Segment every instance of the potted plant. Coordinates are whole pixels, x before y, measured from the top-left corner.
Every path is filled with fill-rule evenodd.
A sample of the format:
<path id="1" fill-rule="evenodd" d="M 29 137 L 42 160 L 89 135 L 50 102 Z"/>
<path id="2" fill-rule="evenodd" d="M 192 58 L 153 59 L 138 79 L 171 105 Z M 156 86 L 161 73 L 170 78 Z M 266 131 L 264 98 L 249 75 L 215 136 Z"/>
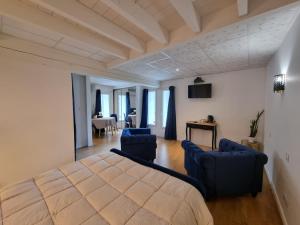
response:
<path id="1" fill-rule="evenodd" d="M 258 130 L 259 121 L 261 117 L 264 112 L 264 110 L 261 110 L 263 111 L 257 113 L 256 118 L 257 119 L 251 120 L 250 125 L 250 135 L 248 139 L 249 142 L 253 143 L 257 140 L 255 139 L 257 134 Z"/>

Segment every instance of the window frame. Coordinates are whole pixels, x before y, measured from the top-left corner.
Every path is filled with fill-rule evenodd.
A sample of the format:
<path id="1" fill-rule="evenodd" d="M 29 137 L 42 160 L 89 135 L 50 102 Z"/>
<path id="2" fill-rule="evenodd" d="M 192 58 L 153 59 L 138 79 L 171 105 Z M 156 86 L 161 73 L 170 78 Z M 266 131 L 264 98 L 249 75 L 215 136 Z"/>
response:
<path id="1" fill-rule="evenodd" d="M 147 121 L 147 125 L 150 126 L 156 126 L 157 120 L 156 116 L 156 112 L 157 104 L 156 106 L 157 100 L 157 93 L 155 89 L 150 89 L 152 90 L 148 90 L 148 110 Z M 154 93 L 154 115 L 153 113 L 154 117 L 154 123 L 149 123 L 149 93 L 152 92 Z"/>
<path id="2" fill-rule="evenodd" d="M 117 98 L 119 99 L 117 99 L 118 103 L 117 108 L 118 106 L 118 115 L 119 121 L 123 122 L 123 120 L 124 122 L 126 118 L 124 116 L 124 112 L 126 115 L 126 94 L 121 93 L 120 95 L 119 93 Z M 119 103 L 122 102 L 122 98 L 124 101 L 124 106 L 125 106 L 123 110 L 122 103 Z M 120 97 L 121 97 L 121 101 L 120 102 Z M 120 114 L 121 111 L 121 116 Z M 124 96 L 124 100 L 123 98 Z"/>
<path id="3" fill-rule="evenodd" d="M 108 93 L 101 93 L 101 105 L 102 111 L 101 109 L 103 117 L 109 117 L 110 115 L 110 94 Z M 104 103 L 103 99 L 104 101 L 104 96 L 108 96 L 108 115 L 104 115 L 103 109 L 106 107 L 104 107 Z"/>

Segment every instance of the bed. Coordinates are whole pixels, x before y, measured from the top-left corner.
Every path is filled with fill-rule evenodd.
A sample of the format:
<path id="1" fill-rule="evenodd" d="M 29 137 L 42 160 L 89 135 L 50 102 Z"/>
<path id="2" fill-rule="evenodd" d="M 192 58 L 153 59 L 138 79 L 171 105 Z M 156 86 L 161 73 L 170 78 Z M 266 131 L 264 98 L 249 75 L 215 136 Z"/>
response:
<path id="1" fill-rule="evenodd" d="M 5 187 L 0 190 L 0 225 L 110 225 L 165 225 L 169 224 L 176 225 L 213 225 L 213 219 L 199 190 L 189 183 L 161 171 L 139 163 L 115 152 L 107 152 L 86 158 L 47 172 L 25 181 Z"/>

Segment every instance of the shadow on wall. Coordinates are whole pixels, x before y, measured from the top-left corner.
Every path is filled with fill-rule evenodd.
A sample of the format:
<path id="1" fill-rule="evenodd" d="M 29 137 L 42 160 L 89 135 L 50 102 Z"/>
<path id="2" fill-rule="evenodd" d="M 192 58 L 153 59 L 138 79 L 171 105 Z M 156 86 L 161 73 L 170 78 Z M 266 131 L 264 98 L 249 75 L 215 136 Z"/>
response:
<path id="1" fill-rule="evenodd" d="M 277 194 L 280 201 L 287 220 L 287 221 L 289 225 L 300 225 L 298 224 L 292 223 L 292 221 L 300 221 L 300 216 L 299 212 L 300 204 L 300 199 L 297 199 L 297 196 L 300 196 L 298 192 L 300 191 L 299 189 L 298 191 L 294 182 L 293 184 L 293 181 L 290 176 L 286 166 L 283 159 L 279 156 L 277 152 L 275 152 L 274 155 L 274 164 L 272 174 L 273 172 L 273 179 Z"/>

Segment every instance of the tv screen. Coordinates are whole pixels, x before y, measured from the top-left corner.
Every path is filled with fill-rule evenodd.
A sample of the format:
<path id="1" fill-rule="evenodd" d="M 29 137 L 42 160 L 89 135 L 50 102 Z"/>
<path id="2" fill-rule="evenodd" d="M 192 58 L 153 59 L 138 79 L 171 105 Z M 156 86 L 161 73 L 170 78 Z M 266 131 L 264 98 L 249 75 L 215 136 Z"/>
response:
<path id="1" fill-rule="evenodd" d="M 212 84 L 210 83 L 208 84 L 190 85 L 188 87 L 188 98 L 211 98 L 212 92 Z"/>

